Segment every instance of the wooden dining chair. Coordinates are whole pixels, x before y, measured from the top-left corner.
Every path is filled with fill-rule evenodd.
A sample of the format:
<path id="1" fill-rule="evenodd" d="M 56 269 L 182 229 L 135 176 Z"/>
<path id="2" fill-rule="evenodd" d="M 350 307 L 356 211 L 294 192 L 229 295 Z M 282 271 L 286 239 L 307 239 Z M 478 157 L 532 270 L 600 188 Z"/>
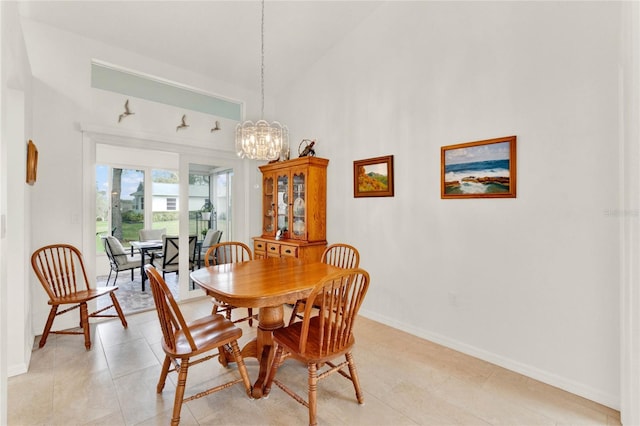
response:
<path id="1" fill-rule="evenodd" d="M 245 244 L 241 242 L 225 242 L 211 245 L 205 254 L 204 260 L 205 266 L 242 262 L 252 260 L 252 256 L 250 248 Z M 226 312 L 226 319 L 231 320 L 231 314 L 233 310 L 238 308 L 224 302 L 213 299 L 214 307 L 212 313 Z M 248 315 L 233 321 L 235 323 L 246 321 L 252 326 L 254 317 L 252 308 L 248 308 Z"/>
<path id="2" fill-rule="evenodd" d="M 91 349 L 91 340 L 89 322 L 89 318 L 102 317 L 119 317 L 123 327 L 127 328 L 128 324 L 115 294 L 118 286 L 92 288 L 87 276 L 82 255 L 76 247 L 66 244 L 54 244 L 39 248 L 32 254 L 31 265 L 38 279 L 49 297 L 48 303 L 51 308 L 39 345 L 40 349 L 44 346 L 50 333 L 59 334 L 84 334 L 86 350 Z M 80 312 L 80 325 L 83 331 L 64 330 L 60 331 L 50 331 L 55 317 L 77 308 Z M 112 304 L 97 311 L 89 313 L 87 303 L 92 300 L 108 294 L 111 298 Z M 116 314 L 102 314 L 111 307 L 115 308 Z M 61 305 L 73 305 L 59 312 L 57 311 Z"/>
<path id="3" fill-rule="evenodd" d="M 289 395 L 309 409 L 309 425 L 317 425 L 317 386 L 319 381 L 337 372 L 352 382 L 358 403 L 363 404 L 364 400 L 360 385 L 352 352 L 355 343 L 353 328 L 357 313 L 365 297 L 369 284 L 369 274 L 362 269 L 348 269 L 327 276 L 318 283 L 306 300 L 304 316 L 303 320 L 273 331 L 273 338 L 275 346 L 275 357 L 264 388 L 264 396 L 268 396 L 273 382 Z M 277 370 L 287 357 L 291 357 L 307 365 L 308 373 L 308 396 L 306 400 L 276 378 Z M 345 360 L 338 364 L 331 361 L 345 355 Z M 311 314 L 315 303 L 318 303 L 318 315 Z M 348 373 L 342 369 L 348 366 Z"/>
<path id="4" fill-rule="evenodd" d="M 178 376 L 171 425 L 179 425 L 181 408 L 183 403 L 193 400 L 230 387 L 235 384 L 242 382 L 249 397 L 251 397 L 251 385 L 246 368 L 238 344 L 238 340 L 242 335 L 242 330 L 221 315 L 212 314 L 188 323 L 185 320 L 178 305 L 166 283 L 158 271 L 151 265 L 146 265 L 145 270 L 149 279 L 163 336 L 162 346 L 165 356 L 156 390 L 159 394 L 163 390 L 168 373 L 178 371 Z M 188 373 L 190 367 L 213 358 L 225 356 L 221 353 L 228 344 L 237 364 L 240 377 L 185 398 L 185 390 Z M 203 355 L 215 350 L 217 353 Z M 194 356 L 198 359 L 191 360 Z"/>
<path id="5" fill-rule="evenodd" d="M 336 243 L 327 247 L 321 255 L 321 262 L 345 269 L 358 268 L 359 266 L 359 251 L 354 247 L 344 243 Z M 300 312 L 304 310 L 304 300 L 297 300 L 293 307 L 289 322 L 291 324 L 296 321 L 297 318 L 302 319 Z"/>

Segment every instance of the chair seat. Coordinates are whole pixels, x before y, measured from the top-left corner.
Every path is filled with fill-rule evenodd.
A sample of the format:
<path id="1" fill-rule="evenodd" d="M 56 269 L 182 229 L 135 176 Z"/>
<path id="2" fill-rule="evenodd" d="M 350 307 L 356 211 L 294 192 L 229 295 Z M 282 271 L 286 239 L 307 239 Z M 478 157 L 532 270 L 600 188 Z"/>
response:
<path id="1" fill-rule="evenodd" d="M 242 334 L 241 329 L 237 327 L 223 316 L 218 314 L 214 315 L 208 315 L 204 317 L 187 324 L 187 326 L 193 338 L 198 350 L 194 352 L 191 348 L 182 329 L 175 334 L 176 346 L 175 351 L 171 350 L 163 345 L 163 349 L 167 352 L 177 357 L 186 356 L 190 357 L 224 345 L 240 338 Z"/>
<path id="2" fill-rule="evenodd" d="M 49 300 L 49 305 L 58 304 L 71 304 L 85 302 L 92 299 L 102 296 L 102 295 L 116 291 L 119 288 L 116 286 L 109 287 L 98 287 L 91 289 L 80 291 L 62 297 L 58 297 L 53 300 Z"/>
<path id="3" fill-rule="evenodd" d="M 126 258 L 123 256 L 119 256 L 117 260 L 118 260 L 118 268 L 121 270 L 126 270 L 134 268 L 140 267 L 141 261 L 141 254 L 135 254 L 133 255 L 127 255 Z"/>
<path id="4" fill-rule="evenodd" d="M 273 334 L 273 339 L 287 350 L 293 358 L 306 362 L 321 362 L 349 352 L 355 343 L 355 337 L 351 335 L 349 341 L 341 351 L 331 351 L 327 357 L 326 353 L 328 348 L 323 348 L 323 354 L 320 350 L 320 344 L 322 340 L 318 326 L 319 320 L 318 316 L 310 319 L 309 332 L 304 353 L 299 353 L 299 347 L 303 322 L 297 322 L 289 326 L 275 330 Z"/>

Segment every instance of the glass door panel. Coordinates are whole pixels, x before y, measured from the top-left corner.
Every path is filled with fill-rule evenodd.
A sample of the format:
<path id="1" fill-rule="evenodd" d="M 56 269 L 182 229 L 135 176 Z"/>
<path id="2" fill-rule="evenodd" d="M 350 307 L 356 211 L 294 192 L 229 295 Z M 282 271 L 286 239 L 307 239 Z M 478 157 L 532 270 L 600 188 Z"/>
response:
<path id="1" fill-rule="evenodd" d="M 110 218 L 111 234 L 122 242 L 123 246 L 129 247 L 129 242 L 138 240 L 138 233 L 144 226 L 144 171 L 135 169 L 111 168 L 111 213 Z"/>
<path id="2" fill-rule="evenodd" d="M 265 175 L 263 181 L 263 225 L 264 227 L 263 232 L 264 234 L 275 235 L 275 212 L 274 189 L 274 180 L 273 175 Z"/>
<path id="3" fill-rule="evenodd" d="M 304 173 L 297 173 L 293 172 L 293 232 L 292 238 L 299 239 L 306 239 L 306 184 L 305 186 L 306 181 Z"/>
<path id="4" fill-rule="evenodd" d="M 218 172 L 214 174 L 214 212 L 213 224 L 215 225 L 214 229 L 222 231 L 222 236 L 221 241 L 232 241 L 232 191 L 232 183 L 234 174 L 232 170 L 227 170 L 222 172 Z"/>
<path id="5" fill-rule="evenodd" d="M 278 230 L 284 234 L 288 231 L 289 223 L 289 216 L 288 212 L 289 200 L 289 177 L 286 173 L 285 175 L 279 175 L 277 178 L 277 224 Z"/>
<path id="6" fill-rule="evenodd" d="M 215 212 L 211 200 L 211 182 L 210 167 L 203 165 L 199 165 L 191 164 L 189 175 L 189 231 L 190 235 L 197 235 L 198 240 L 202 240 L 207 233 L 208 229 L 212 228 L 212 217 L 215 217 Z"/>
<path id="7" fill-rule="evenodd" d="M 174 236 L 179 234 L 179 175 L 175 171 L 167 170 L 153 169 L 151 172 L 152 179 L 151 194 L 151 209 L 152 213 L 151 220 L 151 229 L 166 229 L 166 235 L 172 235 Z"/>

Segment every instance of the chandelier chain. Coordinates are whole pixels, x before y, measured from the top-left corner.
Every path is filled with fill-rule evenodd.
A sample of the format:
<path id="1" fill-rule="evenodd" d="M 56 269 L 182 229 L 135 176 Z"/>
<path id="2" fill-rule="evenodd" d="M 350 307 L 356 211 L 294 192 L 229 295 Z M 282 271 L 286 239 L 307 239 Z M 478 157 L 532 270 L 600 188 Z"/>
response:
<path id="1" fill-rule="evenodd" d="M 261 119 L 265 118 L 264 117 L 264 59 L 264 20 L 264 0 L 262 0 L 261 28 Z"/>
<path id="2" fill-rule="evenodd" d="M 264 120 L 265 78 L 265 0 L 261 0 L 261 63 L 260 74 L 261 96 L 261 119 L 255 123 L 251 120 L 247 120 L 236 126 L 236 135 L 235 140 L 236 152 L 239 157 L 260 160 L 264 160 L 289 159 L 289 141 L 288 128 L 277 121 L 270 123 Z"/>

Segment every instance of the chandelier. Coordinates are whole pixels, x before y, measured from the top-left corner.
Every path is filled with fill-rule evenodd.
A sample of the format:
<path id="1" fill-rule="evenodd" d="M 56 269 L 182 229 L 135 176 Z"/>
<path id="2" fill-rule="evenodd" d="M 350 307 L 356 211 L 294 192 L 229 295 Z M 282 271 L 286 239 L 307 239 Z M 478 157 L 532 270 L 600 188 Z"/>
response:
<path id="1" fill-rule="evenodd" d="M 237 155 L 242 158 L 247 158 L 257 160 L 274 160 L 280 157 L 281 153 L 286 157 L 289 150 L 288 128 L 276 121 L 270 123 L 263 119 L 264 115 L 264 0 L 262 0 L 261 33 L 261 118 L 258 122 L 246 121 L 236 126 L 236 130 L 235 143 Z"/>

